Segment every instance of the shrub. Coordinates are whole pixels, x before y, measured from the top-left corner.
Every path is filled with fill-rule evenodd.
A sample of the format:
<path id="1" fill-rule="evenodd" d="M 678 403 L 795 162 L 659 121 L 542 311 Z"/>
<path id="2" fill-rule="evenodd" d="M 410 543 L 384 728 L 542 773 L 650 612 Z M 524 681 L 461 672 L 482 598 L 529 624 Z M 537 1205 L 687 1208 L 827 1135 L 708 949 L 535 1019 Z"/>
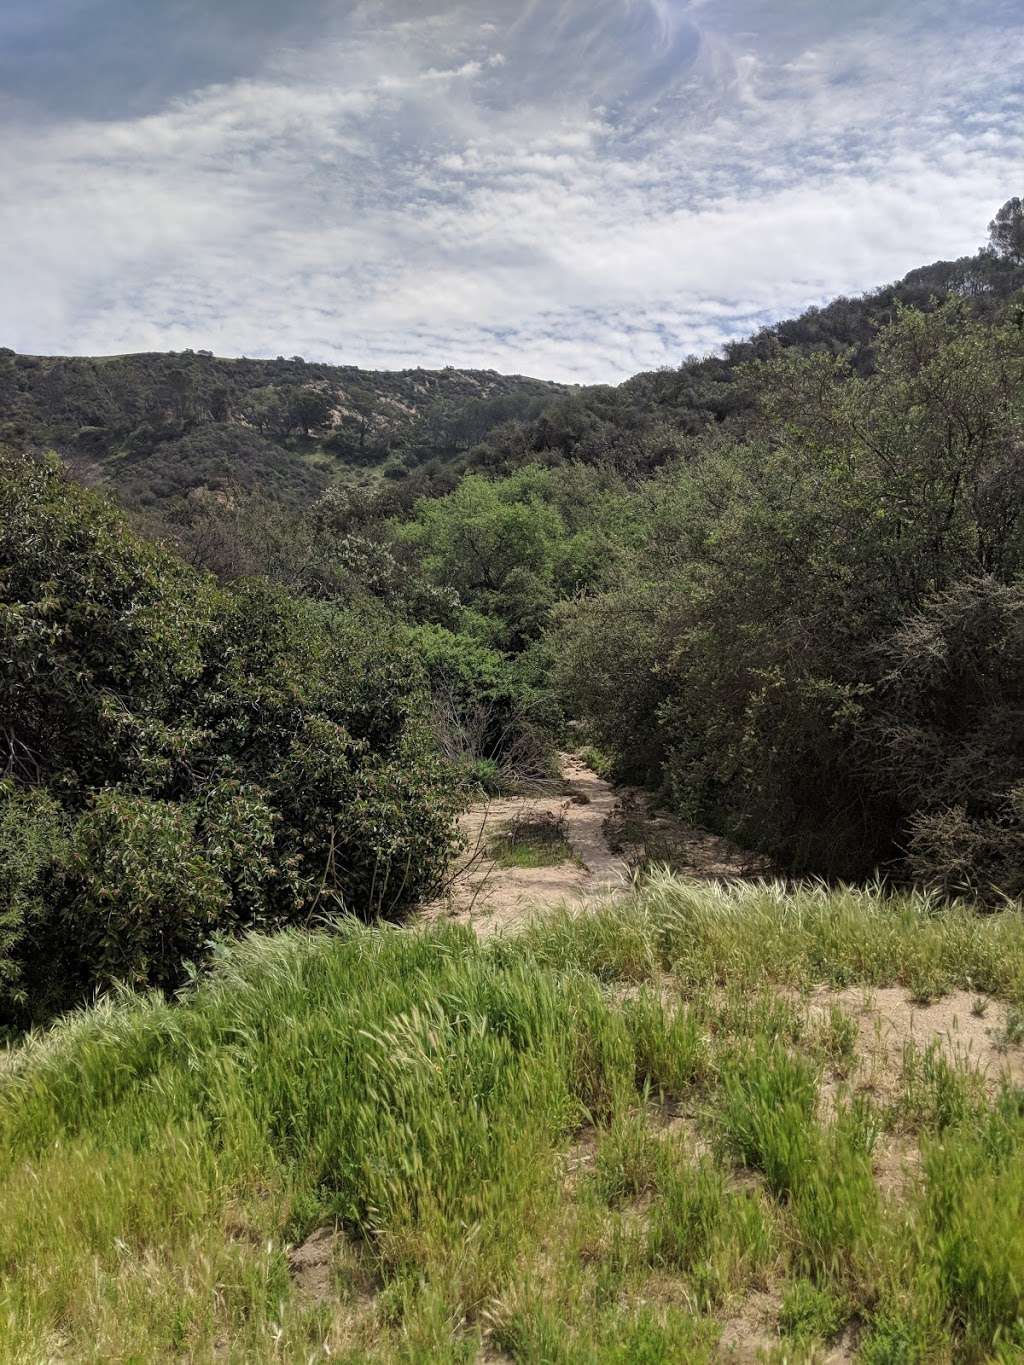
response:
<path id="1" fill-rule="evenodd" d="M 67 482 L 55 467 L 10 460 L 0 483 L 0 646 L 8 663 L 0 678 L 0 733 L 11 761 L 0 814 L 0 886 L 9 892 L 0 932 L 0 1005 L 10 1019 L 39 1017 L 115 980 L 170 986 L 182 977 L 184 959 L 203 956 L 213 935 L 290 923 L 328 912 L 396 915 L 436 889 L 453 848 L 459 786 L 430 732 L 427 682 L 411 643 L 385 619 L 293 598 L 281 588 L 253 580 L 226 590 L 135 535 L 102 499 Z"/>
<path id="2" fill-rule="evenodd" d="M 644 495 L 648 547 L 624 562 L 620 581 L 608 592 L 561 608 L 551 642 L 557 683 L 568 707 L 615 757 L 620 772 L 660 785 L 686 817 L 723 829 L 792 870 L 854 880 L 897 869 L 935 882 L 947 891 L 1015 895 L 1024 883 L 1024 847 L 1017 791 L 1024 766 L 1024 598 L 1019 579 L 1024 560 L 1024 348 L 1013 320 L 977 321 L 952 302 L 927 314 L 903 311 L 877 337 L 872 374 L 858 375 L 844 357 L 776 350 L 743 372 L 752 412 L 742 441 L 711 435 Z"/>
<path id="3" fill-rule="evenodd" d="M 467 774 L 468 779 L 480 781 L 490 790 L 511 786 L 523 779 L 543 776 L 550 764 L 551 745 L 549 735 L 557 719 L 548 693 L 524 679 L 522 668 L 500 652 L 463 633 L 456 633 L 435 624 L 409 628 L 408 641 L 425 671 L 431 696 L 432 725 L 445 754 Z"/>
<path id="4" fill-rule="evenodd" d="M 58 803 L 43 789 L 19 790 L 10 780 L 0 783 L 0 1024 L 4 1015 L 4 1003 L 20 1007 L 26 1002 L 25 960 L 38 934 L 52 896 L 54 881 L 70 852 L 68 821 Z"/>

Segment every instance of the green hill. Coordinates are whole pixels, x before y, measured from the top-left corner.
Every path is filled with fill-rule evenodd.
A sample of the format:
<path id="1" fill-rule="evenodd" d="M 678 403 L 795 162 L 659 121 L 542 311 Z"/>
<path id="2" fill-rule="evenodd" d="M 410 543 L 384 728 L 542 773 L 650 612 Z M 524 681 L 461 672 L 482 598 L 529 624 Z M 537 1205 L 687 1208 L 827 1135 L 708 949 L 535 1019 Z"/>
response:
<path id="1" fill-rule="evenodd" d="M 299 358 L 270 360 L 223 359 L 201 352 L 85 358 L 23 356 L 0 349 L 0 445 L 59 452 L 82 479 L 111 489 L 129 505 L 147 506 L 183 496 L 195 489 L 256 488 L 287 503 L 306 504 L 340 476 L 353 471 L 364 477 L 411 448 L 421 456 L 452 458 L 483 438 L 492 427 L 511 418 L 528 418 L 563 387 L 525 378 L 465 370 L 378 372 L 308 363 Z"/>
<path id="2" fill-rule="evenodd" d="M 974 256 L 922 267 L 896 283 L 855 298 L 841 298 L 724 347 L 723 355 L 685 360 L 678 368 L 639 374 L 621 385 L 578 387 L 472 369 L 372 371 L 287 359 L 224 359 L 200 352 L 85 358 L 24 356 L 0 347 L 0 447 L 58 451 L 80 479 L 107 488 L 131 507 L 162 509 L 195 490 L 251 489 L 288 505 L 307 506 L 337 482 L 375 487 L 382 473 L 395 481 L 413 480 L 409 492 L 446 493 L 466 467 L 501 473 L 524 463 L 574 461 L 604 465 L 632 478 L 645 477 L 680 454 L 687 440 L 718 424 L 743 433 L 750 410 L 749 396 L 735 383 L 738 367 L 782 350 L 832 354 L 851 352 L 858 372 L 871 372 L 875 336 L 903 306 L 926 310 L 949 297 L 959 299 L 983 317 L 1024 286 L 1024 266 L 986 250 Z"/>

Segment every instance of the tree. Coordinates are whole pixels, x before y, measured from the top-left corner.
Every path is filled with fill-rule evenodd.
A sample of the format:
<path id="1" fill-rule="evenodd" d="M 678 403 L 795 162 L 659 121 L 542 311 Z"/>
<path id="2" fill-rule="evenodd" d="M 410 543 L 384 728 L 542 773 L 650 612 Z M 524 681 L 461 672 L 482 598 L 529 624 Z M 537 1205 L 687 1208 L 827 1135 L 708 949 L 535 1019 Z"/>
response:
<path id="1" fill-rule="evenodd" d="M 416 552 L 426 578 L 438 586 L 456 590 L 464 606 L 490 620 L 496 645 L 517 650 L 540 632 L 555 596 L 554 570 L 557 556 L 566 538 L 566 526 L 557 509 L 545 502 L 545 472 L 532 468 L 498 484 L 469 474 L 447 498 L 420 501 L 413 521 L 397 529 L 398 541 Z"/>
<path id="2" fill-rule="evenodd" d="M 290 411 L 293 422 L 301 428 L 304 436 L 309 437 L 311 431 L 324 426 L 331 414 L 333 405 L 329 395 L 314 389 L 302 388 L 296 392 L 291 401 Z"/>
<path id="3" fill-rule="evenodd" d="M 639 551 L 604 595 L 560 607 L 549 643 L 567 710 L 584 720 L 626 776 L 657 781 L 688 819 L 725 829 L 795 871 L 858 879 L 910 852 L 912 871 L 948 889 L 1016 894 L 1024 883 L 1024 693 L 1024 443 L 1024 341 L 1014 325 L 973 320 L 966 306 L 954 301 L 925 314 L 906 309 L 877 336 L 872 375 L 858 378 L 844 359 L 790 349 L 743 369 L 739 380 L 755 406 L 743 442 L 712 435 L 643 495 L 649 519 Z"/>
<path id="4" fill-rule="evenodd" d="M 1012 197 L 1000 208 L 989 226 L 990 245 L 997 254 L 1018 263 L 1024 263 L 1024 204 L 1020 197 Z"/>
<path id="5" fill-rule="evenodd" d="M 261 434 L 283 437 L 287 435 L 291 419 L 288 404 L 280 390 L 272 385 L 250 391 L 245 401 L 242 416 Z"/>
<path id="6" fill-rule="evenodd" d="M 461 789 L 436 742 L 425 670 L 392 617 L 292 597 L 280 587 L 255 578 L 227 590 L 134 533 L 110 503 L 68 481 L 58 465 L 0 456 L 0 967 L 0 1025 L 43 1018 L 118 980 L 167 986 L 181 980 L 183 959 L 200 960 L 213 934 L 273 928 L 331 911 L 393 916 L 436 893 L 449 859 Z M 273 544 L 289 533 L 284 524 L 266 528 Z"/>

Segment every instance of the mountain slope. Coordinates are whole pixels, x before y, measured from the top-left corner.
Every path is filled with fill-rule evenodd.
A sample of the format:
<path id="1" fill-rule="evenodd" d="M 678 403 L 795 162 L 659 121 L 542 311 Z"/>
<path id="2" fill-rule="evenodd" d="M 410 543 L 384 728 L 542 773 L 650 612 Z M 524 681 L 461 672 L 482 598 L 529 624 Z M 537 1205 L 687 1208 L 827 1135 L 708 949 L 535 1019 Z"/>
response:
<path id="1" fill-rule="evenodd" d="M 921 266 L 897 282 L 855 298 L 842 297 L 725 346 L 722 355 L 687 359 L 677 368 L 639 374 L 619 385 L 578 387 L 472 369 L 370 371 L 288 359 L 223 359 L 201 352 L 78 358 L 21 356 L 0 347 L 0 446 L 57 450 L 81 479 L 108 487 L 127 505 L 160 507 L 197 489 L 250 488 L 292 505 L 306 505 L 337 481 L 377 484 L 382 474 L 397 482 L 414 475 L 398 501 L 447 492 L 466 467 L 502 474 L 522 464 L 570 461 L 610 466 L 631 480 L 644 477 L 682 453 L 687 439 L 724 422 L 742 438 L 750 408 L 749 395 L 737 380 L 738 367 L 782 351 L 850 353 L 857 373 L 871 373 L 876 334 L 905 306 L 926 311 L 952 297 L 977 314 L 988 315 L 1024 285 L 1024 265 L 985 248 L 973 256 Z"/>
<path id="2" fill-rule="evenodd" d="M 291 360 L 230 360 L 194 352 L 79 358 L 22 356 L 0 349 L 0 444 L 58 451 L 87 481 L 111 486 L 128 504 L 160 502 L 204 486 L 215 489 L 239 483 L 291 502 L 309 502 L 345 470 L 371 471 L 409 443 L 446 457 L 466 449 L 502 420 L 532 415 L 563 386 L 487 371 L 464 370 L 377 372 Z"/>

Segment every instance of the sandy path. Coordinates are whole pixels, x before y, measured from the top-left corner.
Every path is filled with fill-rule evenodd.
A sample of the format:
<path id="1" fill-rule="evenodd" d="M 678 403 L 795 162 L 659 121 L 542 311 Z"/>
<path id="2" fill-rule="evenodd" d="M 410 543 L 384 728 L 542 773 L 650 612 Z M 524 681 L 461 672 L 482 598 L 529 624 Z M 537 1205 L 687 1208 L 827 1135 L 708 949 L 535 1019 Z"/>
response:
<path id="1" fill-rule="evenodd" d="M 473 805 L 461 821 L 468 850 L 446 894 L 425 911 L 430 920 L 470 923 L 483 935 L 498 932 L 519 923 L 530 911 L 562 902 L 577 902 L 614 893 L 630 882 L 629 864 L 609 848 L 604 824 L 619 802 L 613 788 L 573 755 L 560 755 L 562 778 L 567 785 L 561 794 L 492 799 Z M 498 866 L 486 852 L 492 835 L 512 820 L 529 815 L 560 815 L 565 823 L 566 836 L 578 861 L 538 868 L 506 868 Z"/>

